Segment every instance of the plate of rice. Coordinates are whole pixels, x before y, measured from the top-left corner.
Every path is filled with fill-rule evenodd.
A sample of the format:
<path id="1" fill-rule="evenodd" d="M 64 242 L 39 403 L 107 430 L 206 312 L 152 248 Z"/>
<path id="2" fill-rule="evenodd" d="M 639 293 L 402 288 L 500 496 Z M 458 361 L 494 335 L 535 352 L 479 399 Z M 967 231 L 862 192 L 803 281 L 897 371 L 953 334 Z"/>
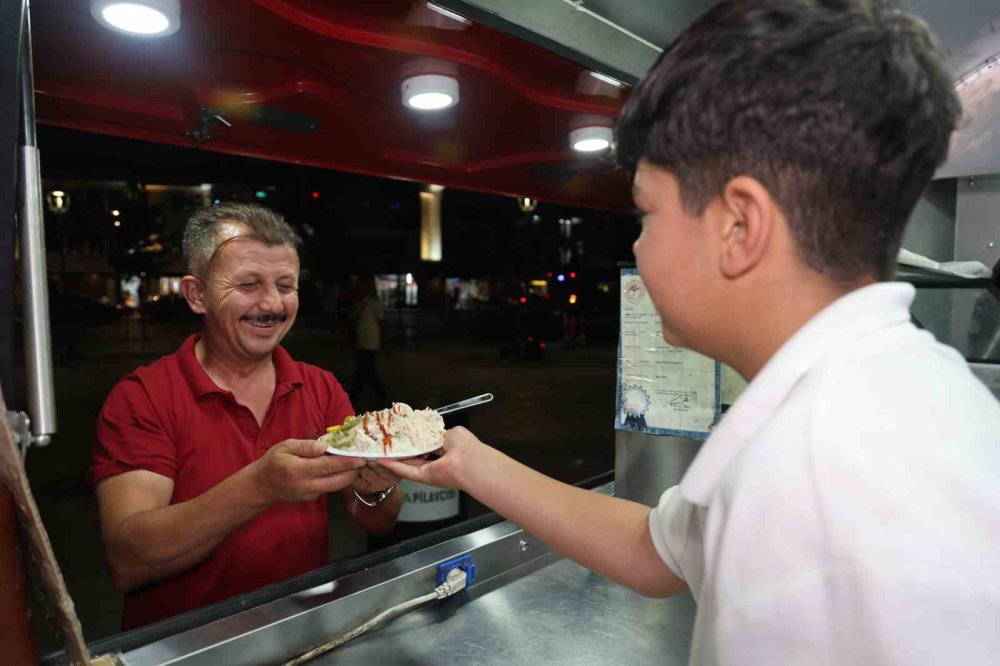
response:
<path id="1" fill-rule="evenodd" d="M 390 408 L 368 412 L 347 418 L 343 424 L 332 426 L 318 439 L 327 446 L 327 454 L 370 459 L 387 458 L 406 458 L 419 456 L 440 449 L 443 445 L 444 423 L 440 414 L 431 408 L 416 410 L 404 403 L 393 403 Z"/>

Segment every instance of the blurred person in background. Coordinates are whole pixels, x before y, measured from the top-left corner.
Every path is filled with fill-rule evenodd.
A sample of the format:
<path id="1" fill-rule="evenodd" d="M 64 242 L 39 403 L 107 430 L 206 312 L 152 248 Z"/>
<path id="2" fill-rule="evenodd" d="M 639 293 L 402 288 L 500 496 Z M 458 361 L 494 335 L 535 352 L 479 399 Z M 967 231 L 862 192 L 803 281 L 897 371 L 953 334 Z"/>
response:
<path id="1" fill-rule="evenodd" d="M 359 406 L 366 385 L 371 384 L 374 391 L 378 410 L 389 406 L 386 390 L 378 371 L 378 357 L 387 336 L 388 329 L 384 309 L 376 291 L 374 276 L 364 275 L 359 282 L 360 299 L 353 307 L 350 316 L 356 355 L 356 364 L 350 391 L 351 403 Z"/>

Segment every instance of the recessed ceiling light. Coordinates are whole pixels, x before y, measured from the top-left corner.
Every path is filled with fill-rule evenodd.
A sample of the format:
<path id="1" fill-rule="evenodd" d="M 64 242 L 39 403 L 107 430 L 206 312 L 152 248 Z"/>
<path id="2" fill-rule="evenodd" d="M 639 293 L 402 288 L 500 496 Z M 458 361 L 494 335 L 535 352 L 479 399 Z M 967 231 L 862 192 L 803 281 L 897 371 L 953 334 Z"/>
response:
<path id="1" fill-rule="evenodd" d="M 459 86 L 456 78 L 439 75 L 420 75 L 404 80 L 402 84 L 402 94 L 403 102 L 407 107 L 422 111 L 437 110 L 448 108 L 456 104 L 459 98 Z"/>
<path id="2" fill-rule="evenodd" d="M 172 34 L 180 28 L 180 9 L 179 0 L 91 0 L 91 14 L 100 24 L 109 29 L 129 35 L 145 37 L 160 37 Z"/>
<path id="3" fill-rule="evenodd" d="M 581 152 L 595 152 L 604 150 L 610 147 L 611 142 L 613 138 L 613 132 L 610 127 L 596 126 L 589 126 L 577 129 L 570 132 L 570 144 L 574 150 Z"/>

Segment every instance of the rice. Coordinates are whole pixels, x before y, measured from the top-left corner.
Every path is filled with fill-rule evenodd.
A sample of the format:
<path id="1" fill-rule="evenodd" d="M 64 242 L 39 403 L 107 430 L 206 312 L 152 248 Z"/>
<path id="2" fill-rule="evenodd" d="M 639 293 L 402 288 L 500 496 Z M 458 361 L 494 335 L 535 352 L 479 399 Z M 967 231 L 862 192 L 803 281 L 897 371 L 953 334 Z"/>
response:
<path id="1" fill-rule="evenodd" d="M 432 409 L 415 410 L 405 403 L 393 403 L 392 408 L 368 412 L 360 416 L 358 424 L 354 429 L 355 435 L 353 443 L 341 450 L 363 453 L 400 454 L 412 453 L 416 455 L 439 448 L 442 442 L 444 431 L 443 418 Z"/>

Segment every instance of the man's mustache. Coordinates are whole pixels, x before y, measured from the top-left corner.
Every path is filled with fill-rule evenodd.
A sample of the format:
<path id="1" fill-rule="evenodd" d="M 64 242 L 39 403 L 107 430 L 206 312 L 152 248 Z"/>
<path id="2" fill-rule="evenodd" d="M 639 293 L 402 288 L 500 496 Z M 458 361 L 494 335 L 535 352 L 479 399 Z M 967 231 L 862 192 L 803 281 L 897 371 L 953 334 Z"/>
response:
<path id="1" fill-rule="evenodd" d="M 240 318 L 241 320 L 256 323 L 263 324 L 282 323 L 287 321 L 287 315 L 284 313 L 279 313 L 277 314 L 268 314 L 246 315 Z"/>

